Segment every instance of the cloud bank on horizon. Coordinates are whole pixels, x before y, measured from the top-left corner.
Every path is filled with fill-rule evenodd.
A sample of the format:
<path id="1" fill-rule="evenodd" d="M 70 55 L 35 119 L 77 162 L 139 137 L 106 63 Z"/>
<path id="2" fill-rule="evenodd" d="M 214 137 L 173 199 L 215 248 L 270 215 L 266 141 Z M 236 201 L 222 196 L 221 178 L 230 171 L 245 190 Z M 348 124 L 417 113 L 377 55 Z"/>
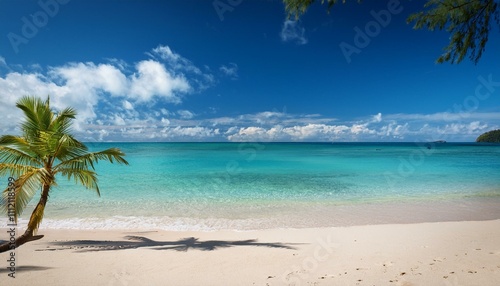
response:
<path id="1" fill-rule="evenodd" d="M 477 112 L 473 110 L 451 110 L 430 114 L 368 114 L 362 118 L 339 119 L 317 114 L 307 114 L 273 110 L 263 110 L 254 114 L 220 115 L 208 106 L 204 114 L 198 114 L 183 107 L 183 100 L 187 97 L 194 96 L 218 84 L 222 80 L 238 80 L 238 63 L 221 64 L 216 70 L 206 66 L 200 68 L 165 44 L 145 52 L 145 59 L 132 64 L 120 59 L 111 59 L 101 63 L 87 62 L 70 62 L 60 66 L 47 67 L 10 65 L 4 58 L 0 57 L 1 68 L 5 71 L 0 78 L 0 130 L 2 134 L 19 133 L 17 127 L 22 113 L 15 108 L 15 102 L 24 95 L 50 96 L 52 105 L 57 110 L 70 105 L 78 110 L 74 131 L 82 141 L 253 141 L 289 141 L 293 142 L 310 141 L 332 142 L 337 141 L 429 141 L 434 140 L 469 141 L 487 130 L 499 128 L 500 114 L 492 112 Z"/>

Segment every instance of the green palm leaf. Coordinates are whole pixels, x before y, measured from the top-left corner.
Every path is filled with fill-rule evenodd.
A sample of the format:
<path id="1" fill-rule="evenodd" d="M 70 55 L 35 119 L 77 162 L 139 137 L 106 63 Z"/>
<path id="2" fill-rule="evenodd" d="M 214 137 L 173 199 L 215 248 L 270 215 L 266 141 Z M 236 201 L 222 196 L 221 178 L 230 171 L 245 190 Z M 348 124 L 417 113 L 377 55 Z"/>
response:
<path id="1" fill-rule="evenodd" d="M 18 164 L 35 165 L 39 165 L 42 161 L 37 158 L 32 156 L 32 155 L 24 153 L 24 152 L 13 148 L 0 146 L 0 161 L 2 161 L 6 163 Z"/>
<path id="2" fill-rule="evenodd" d="M 94 163 L 98 163 L 99 160 L 110 161 L 108 162 L 114 163 L 115 162 L 123 164 L 128 165 L 128 163 L 123 157 L 125 154 L 120 150 L 116 148 L 111 148 L 103 151 L 97 152 L 87 153 L 73 158 L 62 162 L 55 166 L 54 169 L 57 173 L 61 168 L 66 168 L 71 167 L 77 170 L 83 170 L 91 168 L 95 170 Z"/>
<path id="3" fill-rule="evenodd" d="M 32 172 L 38 168 L 29 165 L 25 165 L 13 163 L 0 163 L 0 176 L 7 176 L 15 178 L 17 178 L 23 175 L 24 174 Z"/>
<path id="4" fill-rule="evenodd" d="M 73 168 L 60 168 L 59 170 L 60 174 L 68 178 L 68 180 L 74 179 L 75 183 L 79 184 L 87 188 L 87 189 L 91 189 L 95 190 L 99 197 L 100 195 L 100 191 L 97 183 L 98 181 L 96 172 L 89 170 L 77 170 Z"/>
<path id="5" fill-rule="evenodd" d="M 20 158 L 21 162 L 31 161 L 34 164 L 38 164 L 42 162 L 38 159 L 39 155 L 25 139 L 21 137 L 9 135 L 5 135 L 0 138 L 0 161 L 9 160 L 8 157 L 13 156 L 19 156 L 24 158 Z"/>
<path id="6" fill-rule="evenodd" d="M 50 180 L 47 179 L 48 173 L 43 169 L 33 169 L 33 167 L 30 171 L 26 172 L 17 179 L 14 184 L 14 189 L 15 197 L 14 195 L 15 207 L 15 218 L 17 222 L 18 215 L 20 216 L 26 206 L 31 200 L 36 193 L 40 188 L 42 184 L 40 183 Z M 6 203 L 8 200 L 8 193 L 9 189 L 8 188 L 3 191 L 2 196 L 2 207 L 3 211 L 9 211 L 5 208 L 7 207 Z"/>
<path id="7" fill-rule="evenodd" d="M 39 131 L 47 131 L 49 127 L 54 116 L 52 111 L 50 110 L 49 101 L 48 99 L 44 102 L 39 98 L 25 96 L 18 101 L 16 105 L 19 108 L 24 112 L 26 118 L 25 122 L 21 126 L 23 131 L 28 138 L 36 138 Z"/>

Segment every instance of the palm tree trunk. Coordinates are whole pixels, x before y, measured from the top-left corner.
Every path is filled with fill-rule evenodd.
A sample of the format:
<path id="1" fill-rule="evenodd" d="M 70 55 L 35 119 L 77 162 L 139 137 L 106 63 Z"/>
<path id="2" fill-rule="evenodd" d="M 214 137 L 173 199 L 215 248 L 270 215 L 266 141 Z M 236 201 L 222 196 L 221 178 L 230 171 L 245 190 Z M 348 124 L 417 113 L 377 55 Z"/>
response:
<path id="1" fill-rule="evenodd" d="M 0 253 L 10 251 L 12 251 L 18 247 L 28 242 L 40 239 L 44 237 L 44 235 L 28 235 L 25 233 L 19 237 L 12 243 L 9 241 L 4 243 L 0 245 Z"/>
<path id="2" fill-rule="evenodd" d="M 33 236 L 36 229 L 38 229 L 39 224 L 40 224 L 43 217 L 45 207 L 48 200 L 50 188 L 50 185 L 47 184 L 43 184 L 43 187 L 40 199 L 37 205 L 33 211 L 30 217 L 26 231 L 25 231 L 24 235 Z"/>
<path id="3" fill-rule="evenodd" d="M 35 208 L 32 213 L 26 230 L 23 235 L 17 237 L 13 243 L 9 241 L 0 245 L 0 253 L 12 250 L 26 243 L 31 241 L 40 239 L 44 237 L 43 235 L 34 235 L 35 230 L 37 229 L 43 217 L 44 209 L 49 197 L 50 185 L 44 184 L 39 202 Z"/>

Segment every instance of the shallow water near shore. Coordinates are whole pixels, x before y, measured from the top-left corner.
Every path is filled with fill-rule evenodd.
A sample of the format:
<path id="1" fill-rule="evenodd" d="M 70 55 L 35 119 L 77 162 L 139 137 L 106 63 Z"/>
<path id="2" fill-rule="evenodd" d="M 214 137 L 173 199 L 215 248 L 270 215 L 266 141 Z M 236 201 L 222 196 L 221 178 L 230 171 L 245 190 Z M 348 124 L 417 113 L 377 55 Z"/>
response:
<path id="1" fill-rule="evenodd" d="M 100 150 L 111 147 L 119 147 L 126 153 L 130 166 L 113 165 L 104 162 L 97 165 L 101 198 L 91 191 L 75 186 L 64 178 L 59 178 L 59 184 L 51 193 L 42 228 L 111 229 L 131 229 L 205 230 L 228 229 L 240 230 L 287 227 L 314 227 L 393 222 L 414 222 L 440 220 L 500 219 L 500 146 L 469 143 L 287 143 L 88 143 L 90 150 Z M 23 216 L 20 225 L 26 222 L 30 209 Z M 6 219 L 1 219 L 0 228 L 6 224 Z"/>

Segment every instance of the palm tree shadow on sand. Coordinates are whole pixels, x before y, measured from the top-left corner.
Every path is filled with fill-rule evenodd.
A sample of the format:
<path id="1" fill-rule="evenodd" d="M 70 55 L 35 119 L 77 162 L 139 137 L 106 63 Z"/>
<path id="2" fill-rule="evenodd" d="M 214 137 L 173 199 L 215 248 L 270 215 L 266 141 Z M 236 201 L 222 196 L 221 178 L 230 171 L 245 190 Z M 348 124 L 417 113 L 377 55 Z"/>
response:
<path id="1" fill-rule="evenodd" d="M 29 266 L 23 265 L 25 266 L 16 266 L 15 269 L 16 276 L 20 273 L 26 272 L 37 271 L 42 271 L 50 269 L 52 269 L 52 267 L 35 266 L 27 265 Z M 11 272 L 8 267 L 3 267 L 1 268 L 0 269 L 0 274 L 8 273 L 12 273 Z"/>
<path id="2" fill-rule="evenodd" d="M 255 239 L 230 241 L 220 240 L 211 240 L 201 241 L 197 238 L 191 237 L 182 239 L 175 241 L 156 241 L 143 236 L 125 236 L 127 240 L 119 241 L 87 240 L 63 241 L 57 241 L 50 243 L 53 247 L 37 250 L 38 251 L 71 250 L 78 252 L 108 251 L 115 250 L 135 249 L 140 248 L 148 248 L 158 250 L 165 250 L 186 251 L 191 250 L 213 251 L 219 249 L 240 246 L 245 246 L 262 247 L 288 249 L 292 250 L 297 249 L 291 245 L 299 245 L 296 243 L 262 243 Z"/>

